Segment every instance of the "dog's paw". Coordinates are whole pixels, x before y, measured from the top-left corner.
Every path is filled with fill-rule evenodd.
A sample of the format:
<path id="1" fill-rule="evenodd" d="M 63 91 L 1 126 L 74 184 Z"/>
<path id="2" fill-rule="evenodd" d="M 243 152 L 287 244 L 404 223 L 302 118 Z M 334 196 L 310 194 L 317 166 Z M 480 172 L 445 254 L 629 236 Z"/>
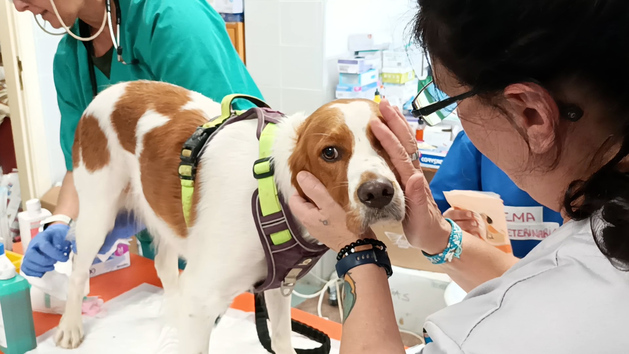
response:
<path id="1" fill-rule="evenodd" d="M 82 342 L 84 335 L 83 327 L 81 317 L 75 318 L 69 318 L 64 315 L 61 320 L 55 335 L 55 342 L 57 346 L 67 349 L 73 349 L 78 347 Z"/>

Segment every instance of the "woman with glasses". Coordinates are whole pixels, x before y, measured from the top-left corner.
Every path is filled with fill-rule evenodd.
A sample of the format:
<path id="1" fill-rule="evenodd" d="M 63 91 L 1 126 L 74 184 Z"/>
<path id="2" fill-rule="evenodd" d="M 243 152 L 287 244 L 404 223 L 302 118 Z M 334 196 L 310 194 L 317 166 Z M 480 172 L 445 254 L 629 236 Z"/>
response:
<path id="1" fill-rule="evenodd" d="M 499 168 L 473 145 L 466 133 L 462 130 L 455 139 L 440 167 L 430 183 L 431 192 L 437 205 L 444 216 L 453 220 L 464 230 L 472 234 L 480 237 L 483 223 L 479 215 L 466 210 L 455 210 L 451 208 L 445 197 L 444 192 L 455 190 L 468 190 L 498 193 L 504 203 L 509 235 L 514 256 L 508 255 L 504 256 L 522 258 L 560 226 L 564 222 L 561 214 L 537 202 L 526 192 L 521 189 Z M 482 259 L 478 262 L 486 262 Z"/>
<path id="2" fill-rule="evenodd" d="M 623 0 L 510 0 L 490 1 L 468 0 L 417 0 L 420 8 L 414 27 L 416 37 L 431 57 L 436 86 L 449 97 L 442 101 L 416 106 L 416 113 L 430 124 L 437 120 L 433 115 L 454 103 L 467 135 L 477 148 L 509 176 L 514 183 L 541 204 L 561 213 L 568 222 L 511 268 L 478 238 L 462 230 L 455 221 L 442 217 L 416 159 L 417 147 L 403 117 L 386 102 L 381 103 L 382 120 L 371 122 L 371 130 L 391 157 L 406 193 L 407 215 L 403 225 L 409 242 L 458 282 L 467 274 L 486 276 L 487 265 L 479 266 L 478 259 L 486 259 L 494 269 L 510 269 L 501 276 L 475 287 L 463 301 L 430 316 L 423 327 L 427 344 L 422 354 L 460 353 L 511 354 L 625 353 L 629 347 L 629 338 L 624 332 L 624 323 L 629 316 L 629 113 L 625 107 L 629 94 L 629 2 Z M 346 229 L 344 211 L 312 175 L 302 172 L 297 179 L 309 201 L 293 195 L 291 209 L 313 235 L 338 253 L 337 271 L 346 281 L 344 300 L 346 316 L 340 353 L 404 353 L 386 279 L 391 272 L 385 247 L 368 235 L 354 235 Z"/>
<path id="3" fill-rule="evenodd" d="M 221 17 L 205 0 L 154 1 L 150 0 L 13 0 L 16 9 L 38 15 L 65 34 L 60 42 L 55 56 L 53 68 L 55 84 L 61 117 L 60 138 L 67 169 L 53 217 L 46 221 L 46 229 L 33 239 L 25 253 L 22 269 L 25 274 L 39 277 L 53 269 L 56 262 L 67 260 L 70 243 L 65 240 L 71 221 L 78 216 L 78 199 L 73 181 L 72 148 L 76 126 L 84 110 L 99 91 L 118 82 L 140 80 L 162 81 L 182 86 L 220 102 L 224 96 L 233 93 L 242 93 L 262 97 L 233 46 Z M 136 223 L 132 215 L 120 215 L 113 230 L 106 239 L 102 252 L 107 252 L 117 240 L 129 238 L 145 227 Z M 152 237 L 145 235 L 145 242 L 150 242 Z"/>

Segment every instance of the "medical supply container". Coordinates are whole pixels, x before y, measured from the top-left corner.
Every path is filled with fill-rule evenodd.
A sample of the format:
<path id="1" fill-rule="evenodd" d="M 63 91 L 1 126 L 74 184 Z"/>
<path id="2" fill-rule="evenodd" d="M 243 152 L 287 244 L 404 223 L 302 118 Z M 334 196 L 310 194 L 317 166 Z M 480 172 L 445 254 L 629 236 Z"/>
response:
<path id="1" fill-rule="evenodd" d="M 0 348 L 4 354 L 23 354 L 37 347 L 30 297 L 30 286 L 26 279 L 17 274 L 14 264 L 9 259 L 5 253 L 4 246 L 0 243 Z"/>
<path id="2" fill-rule="evenodd" d="M 26 202 L 26 210 L 18 214 L 18 218 L 21 240 L 23 246 L 23 250 L 26 250 L 31 239 L 39 233 L 41 222 L 45 219 L 51 216 L 51 212 L 41 207 L 41 202 L 37 199 L 31 199 Z"/>

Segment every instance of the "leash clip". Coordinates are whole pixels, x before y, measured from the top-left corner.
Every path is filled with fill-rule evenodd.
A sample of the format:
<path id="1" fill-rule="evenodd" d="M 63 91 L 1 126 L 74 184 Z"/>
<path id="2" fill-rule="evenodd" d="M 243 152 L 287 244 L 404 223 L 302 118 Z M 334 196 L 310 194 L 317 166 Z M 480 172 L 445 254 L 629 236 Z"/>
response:
<path id="1" fill-rule="evenodd" d="M 287 297 L 291 295 L 293 291 L 296 284 L 297 279 L 302 270 L 301 268 L 293 268 L 287 275 L 280 285 L 280 292 L 281 292 L 283 296 Z"/>

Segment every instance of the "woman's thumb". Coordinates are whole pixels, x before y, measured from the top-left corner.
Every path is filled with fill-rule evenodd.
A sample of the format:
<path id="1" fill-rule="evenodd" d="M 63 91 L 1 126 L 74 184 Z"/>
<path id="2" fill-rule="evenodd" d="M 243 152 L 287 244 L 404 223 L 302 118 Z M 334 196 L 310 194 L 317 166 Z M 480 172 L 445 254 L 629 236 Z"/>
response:
<path id="1" fill-rule="evenodd" d="M 407 182 L 406 187 L 406 196 L 410 202 L 416 206 L 426 204 L 427 196 L 427 189 L 426 180 L 422 172 L 416 172 L 411 176 Z"/>

